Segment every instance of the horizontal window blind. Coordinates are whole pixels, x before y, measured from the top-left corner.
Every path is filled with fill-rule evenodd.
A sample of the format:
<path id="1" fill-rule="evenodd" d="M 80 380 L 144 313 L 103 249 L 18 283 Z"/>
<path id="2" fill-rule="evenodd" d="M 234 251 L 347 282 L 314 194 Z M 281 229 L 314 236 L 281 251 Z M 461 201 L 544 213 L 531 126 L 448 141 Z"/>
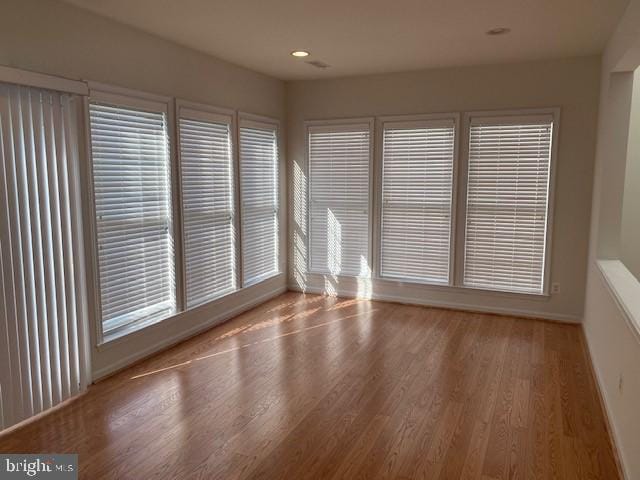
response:
<path id="1" fill-rule="evenodd" d="M 391 278 L 429 283 L 449 283 L 451 216 L 455 127 L 453 121 L 428 124 L 424 122 L 395 127 L 393 123 L 385 123 L 383 130 L 382 214 L 381 237 L 381 276 Z"/>
<path id="2" fill-rule="evenodd" d="M 86 342 L 87 336 L 86 301 L 78 171 L 77 121 L 79 98 L 71 95 L 14 85 L 0 84 L 0 240 L 0 331 L 0 427 L 8 427 L 64 401 L 85 388 L 88 380 Z"/>
<path id="3" fill-rule="evenodd" d="M 184 236 L 185 242 L 184 246 L 187 307 L 192 308 L 236 290 L 233 179 L 231 137 L 231 117 L 221 117 L 212 119 L 202 119 L 207 116 L 200 111 L 197 119 L 189 118 L 189 110 L 181 110 L 179 128 Z"/>
<path id="4" fill-rule="evenodd" d="M 499 122 L 481 118 L 472 119 L 470 127 L 464 277 L 465 286 L 526 293 L 543 293 L 545 264 L 553 118 Z"/>
<path id="5" fill-rule="evenodd" d="M 170 163 L 166 115 L 164 111 L 148 111 L 123 106 L 109 105 L 91 102 L 90 107 L 90 120 L 99 268 L 99 274 L 103 335 L 108 338 L 160 320 L 174 313 L 176 308 L 175 293 Z"/>
<path id="6" fill-rule="evenodd" d="M 310 178 L 310 243 L 311 271 L 317 273 L 339 275 L 369 277 L 371 272 L 369 254 L 369 197 L 370 165 L 370 124 L 309 127 L 308 151 Z"/>
<path id="7" fill-rule="evenodd" d="M 242 267 L 243 287 L 273 276 L 279 272 L 278 259 L 279 229 L 278 212 L 278 160 L 277 127 L 266 123 L 248 122 L 241 120 L 239 132 L 240 156 L 241 216 Z"/>

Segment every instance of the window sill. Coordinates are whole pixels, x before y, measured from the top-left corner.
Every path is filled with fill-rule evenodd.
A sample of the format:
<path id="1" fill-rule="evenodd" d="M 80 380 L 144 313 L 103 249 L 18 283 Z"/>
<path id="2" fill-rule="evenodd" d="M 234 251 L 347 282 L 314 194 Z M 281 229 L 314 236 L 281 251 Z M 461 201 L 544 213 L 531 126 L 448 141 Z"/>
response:
<path id="1" fill-rule="evenodd" d="M 636 339 L 640 342 L 640 283 L 632 273 L 618 260 L 598 260 L 597 264 L 604 280 L 609 290 L 616 301 Z"/>
<path id="2" fill-rule="evenodd" d="M 207 313 L 207 309 L 214 309 L 213 311 L 225 310 L 225 304 L 233 303 L 235 296 L 242 295 L 246 290 L 256 288 L 260 284 L 266 283 L 270 281 L 275 281 L 279 278 L 284 282 L 284 276 L 282 271 L 259 279 L 256 283 L 236 289 L 221 296 L 187 310 L 177 311 L 168 315 L 143 324 L 139 324 L 134 328 L 125 331 L 123 330 L 111 335 L 105 337 L 102 342 L 97 342 L 95 346 L 97 351 L 108 351 L 122 343 L 131 342 L 132 338 L 137 339 L 149 334 L 154 329 L 172 322 L 181 321 L 180 317 L 184 318 L 185 315 L 194 315 L 198 316 L 205 315 L 211 316 L 211 312 Z"/>
<path id="3" fill-rule="evenodd" d="M 409 279 L 399 279 L 387 277 L 375 276 L 366 277 L 364 276 L 356 276 L 336 275 L 314 271 L 309 271 L 308 275 L 316 278 L 329 277 L 339 281 L 356 281 L 403 287 L 413 287 L 422 288 L 467 295 L 480 295 L 489 296 L 507 299 L 520 299 L 528 301 L 543 302 L 547 302 L 551 300 L 552 294 L 545 292 L 539 293 L 502 290 L 492 290 L 484 288 L 450 284 L 450 283 L 423 282 Z"/>
<path id="4" fill-rule="evenodd" d="M 255 278 L 245 284 L 244 284 L 242 288 L 248 288 L 254 286 L 271 279 L 278 276 L 282 274 L 283 273 L 279 270 L 278 270 Z"/>
<path id="5" fill-rule="evenodd" d="M 448 283 L 422 282 L 409 279 L 401 279 L 386 277 L 373 277 L 373 279 L 379 282 L 393 283 L 403 286 L 414 286 L 438 289 L 451 292 L 474 295 L 479 294 L 507 298 L 520 298 L 530 300 L 537 300 L 548 301 L 552 296 L 548 293 L 541 293 L 514 291 L 491 289 L 461 285 L 456 285 Z"/>
<path id="6" fill-rule="evenodd" d="M 98 347 L 117 340 L 162 322 L 177 315 L 177 313 L 174 308 L 170 309 L 158 309 L 162 312 L 163 310 L 166 314 L 153 316 L 150 318 L 143 318 L 124 325 L 109 332 L 104 334 L 102 341 L 98 343 Z"/>

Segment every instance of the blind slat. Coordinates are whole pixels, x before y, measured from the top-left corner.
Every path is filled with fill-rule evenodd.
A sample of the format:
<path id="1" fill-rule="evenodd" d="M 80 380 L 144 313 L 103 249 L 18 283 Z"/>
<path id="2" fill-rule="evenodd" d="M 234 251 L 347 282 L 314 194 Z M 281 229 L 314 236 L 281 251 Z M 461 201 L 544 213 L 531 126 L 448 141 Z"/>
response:
<path id="1" fill-rule="evenodd" d="M 182 177 L 183 207 L 183 219 L 185 242 L 185 260 L 187 307 L 192 308 L 236 290 L 235 246 L 235 232 L 233 218 L 234 201 L 233 194 L 233 177 L 230 123 L 214 122 L 184 118 L 179 118 L 180 153 Z"/>
<path id="2" fill-rule="evenodd" d="M 449 267 L 452 193 L 455 127 L 451 126 L 427 126 L 396 128 L 392 126 L 383 130 L 382 224 L 381 229 L 381 275 L 385 277 L 429 283 L 449 283 Z"/>
<path id="3" fill-rule="evenodd" d="M 369 257 L 369 190 L 370 168 L 370 134 L 369 127 L 352 127 L 342 126 L 333 130 L 329 126 L 310 130 L 308 139 L 310 182 L 311 186 L 310 193 L 310 241 L 311 271 L 315 273 L 352 276 L 369 277 L 371 273 Z"/>
<path id="4" fill-rule="evenodd" d="M 239 132 L 240 161 L 242 267 L 243 287 L 274 275 L 279 272 L 279 251 L 278 188 L 278 158 L 277 131 L 275 127 L 265 124 L 265 128 L 255 128 L 251 126 L 243 126 L 241 121 Z"/>
<path id="5" fill-rule="evenodd" d="M 553 122 L 494 125 L 484 121 L 470 126 L 464 277 L 464 285 L 473 287 L 539 294 L 543 293 L 551 152 Z"/>
<path id="6" fill-rule="evenodd" d="M 130 330 L 162 319 L 175 312 L 175 292 L 170 164 L 166 116 L 163 112 L 149 112 L 132 108 L 90 103 L 90 123 L 97 233 L 102 322 L 104 336 L 111 336 L 125 329 Z"/>

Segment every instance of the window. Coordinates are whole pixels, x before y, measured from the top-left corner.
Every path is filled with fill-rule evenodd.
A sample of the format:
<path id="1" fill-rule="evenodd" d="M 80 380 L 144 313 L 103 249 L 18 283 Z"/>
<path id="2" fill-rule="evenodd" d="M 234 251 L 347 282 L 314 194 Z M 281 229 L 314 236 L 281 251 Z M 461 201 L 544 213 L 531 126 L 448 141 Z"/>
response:
<path id="1" fill-rule="evenodd" d="M 0 283 L 0 321 L 3 337 L 0 341 L 0 428 L 5 428 L 62 402 L 85 388 L 89 373 L 84 346 L 86 315 L 82 233 L 78 171 L 77 121 L 79 98 L 74 95 L 35 88 L 0 83 L 0 230 Z"/>
<path id="2" fill-rule="evenodd" d="M 496 118 L 471 115 L 469 130 L 469 151 L 464 272 L 464 285 L 469 287 L 537 294 L 544 293 L 549 210 L 552 149 L 554 122 L 553 114 L 537 116 Z"/>
<path id="3" fill-rule="evenodd" d="M 310 243 L 311 271 L 316 273 L 351 276 L 369 277 L 371 273 L 370 265 L 369 244 L 370 233 L 369 222 L 370 215 L 369 208 L 371 148 L 371 122 L 345 125 L 310 125 L 308 132 L 308 153 L 310 177 Z"/>
<path id="4" fill-rule="evenodd" d="M 279 251 L 278 163 L 277 126 L 271 123 L 241 119 L 239 132 L 240 154 L 241 218 L 242 268 L 243 286 L 251 285 L 279 273 Z"/>
<path id="5" fill-rule="evenodd" d="M 383 122 L 381 250 L 381 277 L 421 282 L 445 284 L 449 283 L 452 203 L 455 133 L 454 119 L 405 122 Z"/>
<path id="6" fill-rule="evenodd" d="M 103 102 L 92 93 L 90 108 L 90 125 L 95 203 L 98 264 L 103 338 L 114 337 L 168 317 L 176 311 L 170 163 L 166 104 L 145 101 L 138 102 L 118 97 L 117 101 Z"/>
<path id="7" fill-rule="evenodd" d="M 182 192 L 186 296 L 187 308 L 192 308 L 236 290 L 234 206 L 231 129 L 233 116 L 216 114 L 188 108 L 180 107 L 179 116 L 179 144 Z"/>

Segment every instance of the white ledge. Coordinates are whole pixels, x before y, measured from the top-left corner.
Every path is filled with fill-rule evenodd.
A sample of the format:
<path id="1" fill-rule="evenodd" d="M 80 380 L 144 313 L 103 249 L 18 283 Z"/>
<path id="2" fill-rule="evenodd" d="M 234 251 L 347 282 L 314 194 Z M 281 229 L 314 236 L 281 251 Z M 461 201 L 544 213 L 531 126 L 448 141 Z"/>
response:
<path id="1" fill-rule="evenodd" d="M 609 290 L 616 301 L 636 339 L 640 342 L 640 282 L 625 266 L 620 260 L 598 260 L 597 264 L 604 280 Z"/>

